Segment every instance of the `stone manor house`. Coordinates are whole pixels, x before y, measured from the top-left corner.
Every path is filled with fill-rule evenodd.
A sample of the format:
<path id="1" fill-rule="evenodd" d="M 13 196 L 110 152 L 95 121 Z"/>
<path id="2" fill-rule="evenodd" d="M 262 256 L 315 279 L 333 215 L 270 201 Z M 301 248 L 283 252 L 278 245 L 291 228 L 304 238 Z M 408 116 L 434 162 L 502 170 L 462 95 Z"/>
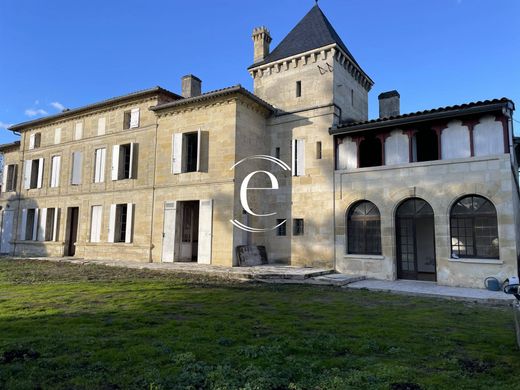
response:
<path id="1" fill-rule="evenodd" d="M 518 167 L 512 121 L 514 103 L 507 99 L 489 100 L 401 115 L 397 90 L 379 95 L 380 118 L 368 120 L 368 94 L 373 84 L 316 4 L 272 52 L 270 32 L 264 27 L 253 29 L 254 61 L 248 70 L 254 81 L 253 94 L 239 85 L 202 93 L 201 80 L 191 74 L 182 78 L 182 95 L 155 87 L 19 124 L 8 129 L 20 135 L 20 141 L 0 146 L 4 164 L 1 192 L 1 254 L 24 256 L 66 256 L 158 262 L 192 261 L 205 264 L 237 266 L 237 245 L 264 245 L 270 262 L 304 266 L 334 267 L 337 271 L 384 279 L 415 279 L 438 282 L 443 285 L 481 287 L 487 275 L 503 279 L 517 274 L 520 248 Z M 252 171 L 268 171 L 278 179 L 279 189 L 247 191 L 249 206 L 258 214 L 272 214 L 261 218 L 245 212 L 240 197 L 242 182 Z M 286 162 L 291 169 L 285 170 L 268 159 L 247 159 L 232 169 L 236 162 L 255 155 L 269 155 Z M 255 174 L 248 187 L 271 187 L 266 172 Z M 253 228 L 246 232 L 232 225 L 231 219 Z M 266 233 L 254 230 L 278 226 Z"/>

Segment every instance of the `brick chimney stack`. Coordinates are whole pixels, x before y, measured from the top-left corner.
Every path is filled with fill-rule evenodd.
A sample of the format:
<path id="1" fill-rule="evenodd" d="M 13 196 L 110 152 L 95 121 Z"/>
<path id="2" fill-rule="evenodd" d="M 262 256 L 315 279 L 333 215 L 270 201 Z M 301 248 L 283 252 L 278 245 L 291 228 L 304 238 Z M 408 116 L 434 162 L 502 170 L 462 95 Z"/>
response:
<path id="1" fill-rule="evenodd" d="M 254 63 L 260 62 L 266 58 L 269 53 L 269 47 L 272 40 L 269 30 L 264 26 L 258 27 L 253 29 L 252 37 L 254 44 Z"/>
<path id="2" fill-rule="evenodd" d="M 181 95 L 185 98 L 195 97 L 201 95 L 201 85 L 202 81 L 197 77 L 191 74 L 182 77 L 182 91 Z"/>
<path id="3" fill-rule="evenodd" d="M 400 95 L 397 90 L 393 90 L 386 92 L 382 93 L 378 96 L 379 102 L 379 118 L 386 118 L 400 115 Z"/>

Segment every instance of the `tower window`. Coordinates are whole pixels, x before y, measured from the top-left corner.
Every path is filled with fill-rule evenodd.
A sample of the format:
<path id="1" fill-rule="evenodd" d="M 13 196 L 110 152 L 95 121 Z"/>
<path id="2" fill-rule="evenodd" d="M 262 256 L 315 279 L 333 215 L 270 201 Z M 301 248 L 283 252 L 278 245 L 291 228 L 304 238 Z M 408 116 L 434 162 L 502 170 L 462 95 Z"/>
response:
<path id="1" fill-rule="evenodd" d="M 276 147 L 275 150 L 275 157 L 278 159 L 280 159 L 280 147 Z"/>
<path id="2" fill-rule="evenodd" d="M 351 89 L 351 106 L 354 106 L 354 91 L 355 90 Z"/>
<path id="3" fill-rule="evenodd" d="M 316 144 L 316 159 L 322 159 L 322 142 L 320 141 L 319 140 Z"/>
<path id="4" fill-rule="evenodd" d="M 296 84 L 296 97 L 301 97 L 302 90 L 301 81 L 297 81 Z"/>

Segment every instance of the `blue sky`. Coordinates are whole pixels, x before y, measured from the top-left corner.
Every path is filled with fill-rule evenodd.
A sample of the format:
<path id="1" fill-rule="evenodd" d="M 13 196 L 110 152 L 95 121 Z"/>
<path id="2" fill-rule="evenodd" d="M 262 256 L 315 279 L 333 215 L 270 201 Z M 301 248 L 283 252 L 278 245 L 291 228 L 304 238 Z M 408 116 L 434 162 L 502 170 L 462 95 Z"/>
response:
<path id="1" fill-rule="evenodd" d="M 252 81 L 246 70 L 253 58 L 251 32 L 254 26 L 265 25 L 271 30 L 275 46 L 314 4 L 314 0 L 266 0 L 259 2 L 232 0 L 151 1 L 137 0 L 118 1 L 96 0 L 0 0 L 0 143 L 17 139 L 3 128 L 8 125 L 59 112 L 62 107 L 72 108 L 157 85 L 179 93 L 181 75 L 193 73 L 202 79 L 204 92 L 239 83 L 252 90 Z M 520 12 L 520 0 L 320 0 L 320 6 L 357 60 L 376 83 L 370 94 L 370 117 L 377 117 L 377 94 L 395 88 L 401 93 L 402 113 L 471 101 L 506 96 L 520 104 L 520 30 L 517 26 Z"/>

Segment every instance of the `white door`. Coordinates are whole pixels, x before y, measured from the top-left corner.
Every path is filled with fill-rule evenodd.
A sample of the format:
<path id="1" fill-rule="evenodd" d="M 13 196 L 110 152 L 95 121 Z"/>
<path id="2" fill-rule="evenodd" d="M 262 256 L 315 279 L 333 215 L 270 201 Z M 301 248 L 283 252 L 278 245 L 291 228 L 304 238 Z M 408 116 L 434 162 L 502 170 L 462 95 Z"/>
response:
<path id="1" fill-rule="evenodd" d="M 211 264 L 212 236 L 212 228 L 213 206 L 213 202 L 210 198 L 210 200 L 200 200 L 199 215 L 199 226 L 198 249 L 198 263 L 203 264 Z"/>
<path id="2" fill-rule="evenodd" d="M 175 257 L 175 239 L 176 217 L 177 210 L 176 207 L 177 202 L 173 201 L 174 202 L 166 202 L 164 206 L 164 216 L 163 231 L 162 254 L 162 262 L 173 262 Z"/>
<path id="3" fill-rule="evenodd" d="M 9 254 L 11 251 L 11 246 L 10 242 L 12 239 L 13 230 L 14 212 L 13 210 L 4 210 L 3 213 L 1 230 L 0 253 L 5 254 Z"/>

